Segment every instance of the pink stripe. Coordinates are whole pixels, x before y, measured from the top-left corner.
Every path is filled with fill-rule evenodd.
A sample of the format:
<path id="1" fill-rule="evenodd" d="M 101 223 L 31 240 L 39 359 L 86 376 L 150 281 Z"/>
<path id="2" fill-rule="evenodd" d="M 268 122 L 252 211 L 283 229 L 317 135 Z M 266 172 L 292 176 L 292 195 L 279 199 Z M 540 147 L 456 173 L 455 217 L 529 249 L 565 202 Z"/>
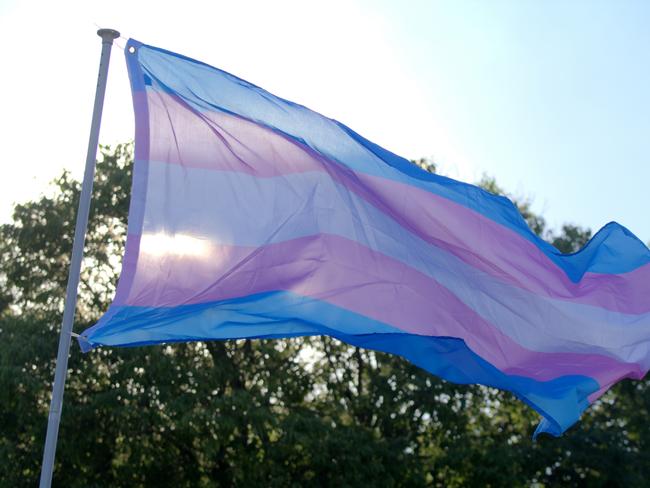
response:
<path id="1" fill-rule="evenodd" d="M 135 139 L 137 143 L 135 146 L 135 152 L 134 156 L 136 160 L 146 160 L 150 159 L 150 143 L 149 122 L 152 121 L 154 126 L 157 126 L 158 116 L 158 107 L 152 106 L 150 97 L 147 97 L 145 92 L 139 91 L 132 91 L 132 96 L 135 119 Z M 153 110 L 149 111 L 150 105 Z"/>
<path id="2" fill-rule="evenodd" d="M 534 244 L 518 234 L 473 210 L 430 192 L 393 180 L 352 171 L 328 160 L 318 153 L 264 127 L 238 117 L 218 112 L 198 113 L 177 97 L 151 90 L 147 94 L 151 121 L 151 138 L 157 142 L 151 148 L 150 160 L 182 165 L 188 168 L 202 168 L 225 171 L 243 172 L 259 177 L 271 177 L 298 172 L 317 171 L 328 173 L 333 179 L 368 201 L 422 239 L 451 253 L 473 266 L 504 282 L 543 296 L 597 306 L 605 309 L 632 314 L 642 314 L 650 311 L 650 302 L 647 298 L 650 269 L 647 265 L 625 274 L 586 273 L 579 283 L 575 283 Z"/>
<path id="3" fill-rule="evenodd" d="M 523 375 L 543 381 L 569 374 L 581 374 L 591 376 L 602 384 L 626 375 L 643 376 L 639 366 L 596 354 L 550 353 L 535 352 L 524 348 L 505 335 L 469 308 L 448 290 L 429 277 L 397 261 L 352 241 L 331 235 L 317 235 L 293 240 L 258 248 L 212 245 L 200 257 L 167 255 L 161 260 L 159 256 L 141 255 L 131 295 L 125 304 L 135 306 L 170 307 L 186 304 L 210 302 L 269 291 L 284 290 L 328 302 L 393 326 L 412 334 L 461 338 L 476 353 L 507 374 Z M 138 235 L 128 237 L 138 241 Z"/>
<path id="4" fill-rule="evenodd" d="M 285 174 L 313 171 L 323 171 L 324 167 L 323 162 L 290 139 L 282 137 L 268 129 L 238 117 L 217 112 L 199 113 L 176 97 L 158 91 L 146 90 L 151 122 L 151 140 L 157 142 L 150 147 L 150 160 L 177 164 L 189 168 L 198 168 L 242 172 L 259 177 L 273 177 Z"/>
<path id="5" fill-rule="evenodd" d="M 518 234 L 470 209 L 434 194 L 399 182 L 362 174 L 358 174 L 360 185 L 351 180 L 346 186 L 355 186 L 354 191 L 397 220 L 409 230 L 428 242 L 449 252 L 478 269 L 506 283 L 542 296 L 596 306 L 609 310 L 631 314 L 642 314 L 650 311 L 650 302 L 647 298 L 650 280 L 650 266 L 646 265 L 628 273 L 615 275 L 586 272 L 580 282 L 575 283 L 535 245 Z"/>

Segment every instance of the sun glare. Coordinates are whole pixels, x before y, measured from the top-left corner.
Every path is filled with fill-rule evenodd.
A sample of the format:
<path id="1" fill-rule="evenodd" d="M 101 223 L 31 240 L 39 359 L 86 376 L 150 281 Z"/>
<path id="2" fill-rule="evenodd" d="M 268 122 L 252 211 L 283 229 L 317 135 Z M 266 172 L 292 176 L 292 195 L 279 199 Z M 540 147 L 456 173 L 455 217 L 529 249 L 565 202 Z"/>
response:
<path id="1" fill-rule="evenodd" d="M 144 234 L 141 239 L 140 246 L 140 251 L 146 254 L 156 256 L 168 255 L 183 256 L 201 256 L 207 254 L 209 247 L 207 240 L 183 234 L 154 233 L 156 234 Z"/>

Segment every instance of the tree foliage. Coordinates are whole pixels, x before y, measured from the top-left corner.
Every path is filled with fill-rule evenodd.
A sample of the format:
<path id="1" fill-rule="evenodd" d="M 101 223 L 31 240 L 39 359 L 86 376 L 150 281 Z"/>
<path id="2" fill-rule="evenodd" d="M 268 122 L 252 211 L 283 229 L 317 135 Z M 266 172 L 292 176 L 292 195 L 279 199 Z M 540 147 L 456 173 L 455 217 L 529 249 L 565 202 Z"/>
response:
<path id="1" fill-rule="evenodd" d="M 348 346 L 330 338 L 315 337 L 289 340 L 205 342 L 120 349 L 100 349 L 84 355 L 72 346 L 54 480 L 56 486 L 550 486 L 644 486 L 650 474 L 648 413 L 650 396 L 644 383 L 622 383 L 593 406 L 580 424 L 558 439 L 544 438 L 532 443 L 531 435 L 538 416 L 507 393 L 480 386 L 462 386 L 444 382 L 397 357 Z M 0 486 L 34 486 L 39 473 L 60 318 L 80 185 L 65 172 L 56 182 L 53 194 L 16 206 L 13 222 L 0 227 Z M 104 148 L 98 165 L 77 314 L 78 331 L 93 322 L 107 306 L 113 292 L 125 238 L 132 163 L 131 145 Z M 591 235 L 590 230 L 567 224 L 558 231 L 548 230 L 544 219 L 532 212 L 529 201 L 518 199 L 518 208 L 533 230 L 551 241 L 562 252 L 576 252 Z M 489 191 L 504 194 L 494 180 L 486 178 L 480 183 Z M 425 160 L 417 163 L 435 172 L 435 165 Z"/>

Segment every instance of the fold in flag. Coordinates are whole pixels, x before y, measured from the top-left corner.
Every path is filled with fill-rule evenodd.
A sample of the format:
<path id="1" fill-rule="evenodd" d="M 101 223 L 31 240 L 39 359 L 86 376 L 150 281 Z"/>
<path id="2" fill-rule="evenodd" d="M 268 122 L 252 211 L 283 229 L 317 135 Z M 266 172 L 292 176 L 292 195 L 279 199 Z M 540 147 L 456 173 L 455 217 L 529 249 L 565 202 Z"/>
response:
<path id="1" fill-rule="evenodd" d="M 125 257 L 116 295 L 107 313 L 79 338 L 83 349 L 197 340 L 328 335 L 357 346 L 400 355 L 429 372 L 456 383 L 478 383 L 511 391 L 544 417 L 537 431 L 559 435 L 577 421 L 585 408 L 621 378 L 641 378 L 650 366 L 650 249 L 617 222 L 604 226 L 580 252 L 565 256 L 534 234 L 510 201 L 473 186 L 427 172 L 367 140 L 344 125 L 215 68 L 180 55 L 130 40 L 125 48 L 136 117 L 135 162 Z"/>

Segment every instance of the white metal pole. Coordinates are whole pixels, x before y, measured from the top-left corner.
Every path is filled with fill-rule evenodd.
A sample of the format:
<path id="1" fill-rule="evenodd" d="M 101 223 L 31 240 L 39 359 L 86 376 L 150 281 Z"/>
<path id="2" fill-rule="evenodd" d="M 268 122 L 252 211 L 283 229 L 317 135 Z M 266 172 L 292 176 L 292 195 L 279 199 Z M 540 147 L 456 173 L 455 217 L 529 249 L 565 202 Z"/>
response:
<path id="1" fill-rule="evenodd" d="M 80 273 L 92 191 L 99 134 L 111 49 L 114 40 L 120 36 L 119 32 L 111 29 L 100 29 L 97 33 L 102 39 L 102 47 L 97 85 L 87 155 L 84 175 L 78 209 L 73 246 L 66 293 L 65 305 L 60 334 L 54 382 L 48 420 L 47 432 L 44 450 L 40 482 L 40 488 L 47 488 L 51 486 L 64 389 L 67 373 L 68 361 Z"/>

